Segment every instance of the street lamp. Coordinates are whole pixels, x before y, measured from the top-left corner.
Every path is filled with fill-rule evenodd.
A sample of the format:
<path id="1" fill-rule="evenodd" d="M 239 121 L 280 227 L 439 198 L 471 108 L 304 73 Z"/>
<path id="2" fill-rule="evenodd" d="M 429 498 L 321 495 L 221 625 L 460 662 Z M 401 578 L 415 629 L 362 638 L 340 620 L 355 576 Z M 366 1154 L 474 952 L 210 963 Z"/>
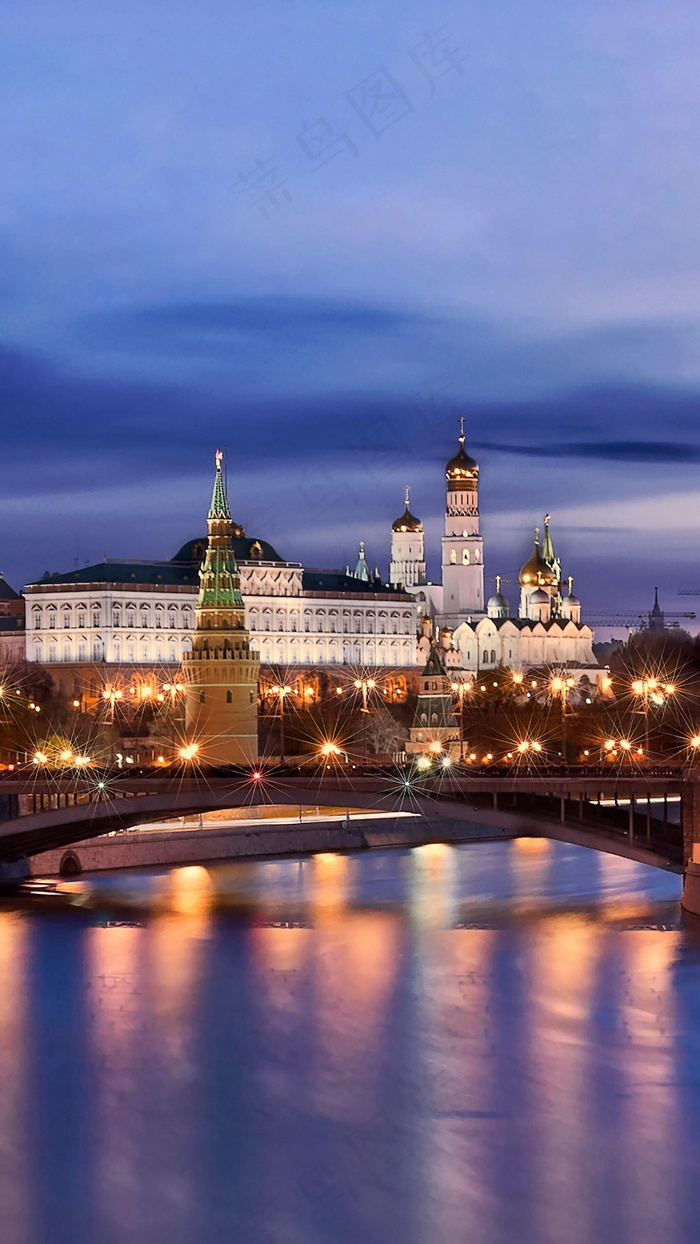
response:
<path id="1" fill-rule="evenodd" d="M 354 682 L 354 687 L 362 692 L 362 707 L 361 712 L 365 715 L 369 713 L 368 702 L 368 693 L 376 688 L 376 680 L 373 678 L 357 678 Z M 363 758 L 367 759 L 366 734 L 366 724 L 367 718 L 363 715 Z"/>
<path id="2" fill-rule="evenodd" d="M 470 681 L 460 680 L 451 683 L 451 690 L 457 694 L 459 701 L 460 750 L 459 759 L 462 764 L 464 760 L 464 729 L 463 725 L 464 711 L 464 697 L 466 693 L 471 692 L 473 684 Z"/>
<path id="3" fill-rule="evenodd" d="M 286 696 L 292 693 L 292 688 L 285 684 L 276 684 L 269 688 L 268 694 L 274 695 L 278 696 L 279 708 L 280 736 L 280 761 L 283 762 L 285 758 L 284 719 L 284 705 Z"/>
<path id="4" fill-rule="evenodd" d="M 197 743 L 192 743 L 179 748 L 179 756 L 184 760 L 193 760 L 197 754 L 199 749 Z"/>
<path id="5" fill-rule="evenodd" d="M 663 704 L 664 696 L 668 697 L 675 694 L 675 685 L 671 683 L 662 684 L 655 677 L 645 678 L 634 680 L 631 685 L 632 692 L 640 700 L 644 717 L 644 750 L 647 755 L 649 751 L 649 701 L 650 695 L 656 704 Z"/>
<path id="6" fill-rule="evenodd" d="M 561 708 L 561 748 L 563 765 L 567 764 L 567 700 L 569 691 L 575 686 L 575 679 L 571 677 L 566 678 L 559 676 L 554 676 L 550 681 L 550 690 L 553 695 L 560 698 Z"/>

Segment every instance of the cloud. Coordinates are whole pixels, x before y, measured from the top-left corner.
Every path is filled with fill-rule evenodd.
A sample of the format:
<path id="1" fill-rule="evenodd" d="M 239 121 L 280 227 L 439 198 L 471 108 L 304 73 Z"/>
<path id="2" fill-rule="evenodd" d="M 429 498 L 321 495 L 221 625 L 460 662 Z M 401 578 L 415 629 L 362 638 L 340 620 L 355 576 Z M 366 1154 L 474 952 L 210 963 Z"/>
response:
<path id="1" fill-rule="evenodd" d="M 597 460 L 658 463 L 700 462 L 700 445 L 662 441 L 631 441 L 589 442 L 522 445 L 474 441 L 474 448 L 498 453 L 539 458 Z"/>

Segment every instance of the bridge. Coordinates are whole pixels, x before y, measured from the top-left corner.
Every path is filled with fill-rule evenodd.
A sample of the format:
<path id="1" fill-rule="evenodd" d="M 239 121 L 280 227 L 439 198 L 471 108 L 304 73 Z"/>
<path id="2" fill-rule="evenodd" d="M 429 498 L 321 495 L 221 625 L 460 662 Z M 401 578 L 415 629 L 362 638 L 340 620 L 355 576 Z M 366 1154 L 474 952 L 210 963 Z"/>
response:
<path id="1" fill-rule="evenodd" d="M 493 823 L 498 819 L 532 824 L 535 816 L 543 834 L 560 835 L 564 826 L 577 835 L 569 839 L 603 847 L 607 839 L 614 851 L 686 872 L 686 886 L 697 887 L 700 913 L 700 786 L 700 772 L 686 769 L 639 770 L 631 773 L 581 769 L 515 773 L 502 769 L 433 771 L 420 777 L 394 768 L 347 771 L 343 769 L 282 766 L 265 773 L 245 771 L 223 775 L 201 772 L 121 771 L 117 774 L 45 774 L 29 773 L 5 774 L 0 782 L 0 807 L 4 807 L 6 819 L 0 824 L 0 866 L 44 852 L 155 821 L 230 808 L 258 808 L 270 803 L 325 808 L 351 807 L 380 813 L 415 812 L 439 826 L 440 819 L 474 821 L 477 812 Z M 653 804 L 662 815 L 652 815 Z"/>

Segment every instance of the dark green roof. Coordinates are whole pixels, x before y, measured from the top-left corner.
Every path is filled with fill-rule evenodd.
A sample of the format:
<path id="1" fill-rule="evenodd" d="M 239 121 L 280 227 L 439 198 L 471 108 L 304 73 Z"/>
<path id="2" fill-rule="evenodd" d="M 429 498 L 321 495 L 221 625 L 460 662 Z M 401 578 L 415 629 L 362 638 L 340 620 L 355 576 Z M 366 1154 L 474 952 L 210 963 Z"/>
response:
<path id="1" fill-rule="evenodd" d="M 198 568 L 194 565 L 177 565 L 170 562 L 121 562 L 108 560 L 100 563 L 64 573 L 48 574 L 34 583 L 68 584 L 73 583 L 116 583 L 123 584 L 136 583 L 150 585 L 162 584 L 167 586 L 180 585 L 198 586 Z"/>
<path id="2" fill-rule="evenodd" d="M 427 662 L 422 672 L 422 677 L 431 676 L 440 676 L 444 677 L 446 673 L 445 668 L 436 644 L 433 640 Z"/>
<path id="3" fill-rule="evenodd" d="M 383 584 L 372 579 L 367 581 L 339 571 L 311 570 L 303 570 L 302 585 L 304 591 L 350 592 L 373 595 L 377 593 L 395 595 L 402 599 L 406 597 L 406 593 L 393 585 Z"/>
<path id="4" fill-rule="evenodd" d="M 235 536 L 232 541 L 233 552 L 238 563 L 244 562 L 263 561 L 286 564 L 271 544 L 264 540 L 247 536 L 239 538 Z M 193 563 L 198 566 L 204 560 L 207 544 L 207 535 L 186 542 L 178 551 L 172 559 L 172 563 Z"/>

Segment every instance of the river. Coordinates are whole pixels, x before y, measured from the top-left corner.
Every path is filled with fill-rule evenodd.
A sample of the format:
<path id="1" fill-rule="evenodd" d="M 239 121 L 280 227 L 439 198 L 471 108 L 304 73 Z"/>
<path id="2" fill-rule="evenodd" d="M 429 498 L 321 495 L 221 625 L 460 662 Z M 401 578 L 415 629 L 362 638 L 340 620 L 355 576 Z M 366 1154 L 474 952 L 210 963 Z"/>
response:
<path id="1" fill-rule="evenodd" d="M 700 1236 L 700 935 L 680 918 L 678 876 L 563 843 L 525 840 L 95 876 L 0 904 L 0 1239 L 6 1244 L 445 1244 L 685 1244 Z"/>

